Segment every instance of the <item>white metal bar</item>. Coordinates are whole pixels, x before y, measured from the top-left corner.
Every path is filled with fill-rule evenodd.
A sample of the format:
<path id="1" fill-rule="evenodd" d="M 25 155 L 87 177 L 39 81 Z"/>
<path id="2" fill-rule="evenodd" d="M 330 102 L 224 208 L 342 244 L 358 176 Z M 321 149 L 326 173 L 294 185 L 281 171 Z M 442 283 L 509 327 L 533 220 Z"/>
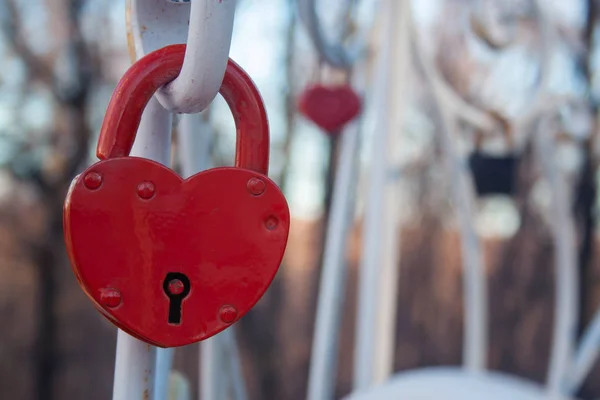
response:
<path id="1" fill-rule="evenodd" d="M 181 161 L 182 177 L 187 178 L 211 166 L 210 154 L 210 148 L 212 140 L 212 129 L 205 119 L 209 114 L 187 114 L 181 116 L 179 127 L 179 157 Z M 220 334 L 201 342 L 200 347 L 200 370 L 199 391 L 201 400 L 219 400 L 223 391 L 223 381 L 225 373 L 221 345 Z"/>
<path id="2" fill-rule="evenodd" d="M 594 366 L 600 354 L 600 310 L 598 310 L 595 315 L 593 320 L 586 330 L 579 346 L 576 352 L 573 363 L 564 384 L 566 394 L 571 395 L 575 394 L 579 389 Z"/>
<path id="3" fill-rule="evenodd" d="M 447 96 L 447 88 L 432 62 L 424 53 L 420 44 L 416 40 L 414 47 L 418 59 L 422 66 L 435 98 L 435 103 L 442 121 L 441 132 L 446 170 L 450 176 L 450 188 L 458 219 L 461 238 L 461 250 L 463 262 L 463 279 L 465 312 L 463 348 L 463 361 L 466 368 L 471 371 L 479 371 L 486 368 L 488 334 L 487 287 L 481 244 L 475 228 L 474 214 L 475 201 L 473 188 L 464 162 L 460 159 L 455 142 L 456 122 L 455 117 L 458 110 L 448 105 L 452 102 Z M 414 39 L 418 35 L 411 20 Z"/>
<path id="4" fill-rule="evenodd" d="M 235 400 L 243 400 L 247 397 L 244 379 L 241 370 L 241 362 L 239 358 L 235 334 L 235 327 L 233 326 L 225 331 L 202 342 L 200 346 L 200 400 L 223 400 L 223 394 L 227 392 L 227 383 L 232 384 Z M 183 177 L 188 177 L 211 167 L 211 148 L 213 136 L 213 131 L 208 120 L 209 116 L 209 110 L 202 114 L 190 114 L 182 115 L 179 127 L 179 156 L 181 163 Z"/>
<path id="5" fill-rule="evenodd" d="M 131 50 L 139 57 L 166 45 L 177 43 L 187 43 L 187 48 L 181 73 L 175 80 L 157 92 L 157 97 L 164 107 L 176 113 L 197 113 L 206 108 L 217 94 L 222 82 L 229 56 L 236 5 L 236 0 L 197 0 L 182 4 L 171 3 L 164 0 L 128 0 L 129 19 L 128 30 Z"/>
<path id="6" fill-rule="evenodd" d="M 211 167 L 211 148 L 213 140 L 213 131 L 208 120 L 209 115 L 208 111 L 198 114 L 187 114 L 181 115 L 178 127 L 178 156 L 181 161 L 181 168 L 182 176 L 186 178 Z"/>
<path id="7" fill-rule="evenodd" d="M 222 382 L 225 372 L 223 362 L 221 343 L 218 335 L 205 340 L 201 343 L 200 360 L 200 400 L 219 400 L 224 396 L 219 396 L 226 391 Z"/>
<path id="8" fill-rule="evenodd" d="M 466 367 L 471 370 L 485 369 L 487 348 L 487 294 L 481 246 L 474 227 L 473 191 L 463 168 L 456 159 L 451 167 L 455 182 L 452 186 L 453 195 L 458 211 L 462 241 L 463 261 L 465 268 L 465 323 L 464 358 Z M 423 46 L 416 41 L 415 49 L 437 98 L 440 111 L 445 122 L 446 128 L 443 135 L 444 145 L 449 157 L 456 157 L 455 145 L 448 129 L 455 124 L 454 117 L 459 116 L 482 129 L 491 129 L 494 125 L 488 115 L 464 102 L 448 85 L 432 63 L 423 53 Z M 533 99 L 534 108 L 522 118 L 515 122 L 520 127 L 531 120 L 531 116 L 543 102 L 543 97 L 549 81 L 549 63 L 553 36 L 540 1 L 536 0 L 535 4 L 540 22 L 541 35 L 542 77 Z"/>
<path id="9" fill-rule="evenodd" d="M 468 174 L 455 146 L 453 132 L 456 132 L 456 121 L 447 114 L 447 110 L 440 108 L 443 122 L 442 137 L 444 152 L 444 162 L 451 178 L 451 190 L 454 206 L 458 215 L 459 228 L 461 239 L 461 252 L 463 259 L 463 279 L 465 312 L 463 348 L 463 362 L 466 369 L 475 372 L 486 369 L 488 335 L 487 290 L 485 269 L 481 244 L 475 228 L 474 213 L 475 200 L 471 181 Z"/>
<path id="10" fill-rule="evenodd" d="M 154 389 L 156 358 L 156 348 L 141 341 L 119 330 L 117 340 L 113 394 L 113 400 L 154 399 Z M 131 154 L 133 156 L 144 157 L 168 165 L 170 160 L 171 114 L 160 105 L 153 96 L 144 112 L 135 142 Z"/>
<path id="11" fill-rule="evenodd" d="M 331 43 L 326 37 L 317 12 L 316 0 L 298 0 L 298 9 L 300 18 L 307 30 L 312 42 L 323 61 L 332 67 L 344 69 L 350 69 L 361 57 L 365 53 L 366 47 L 364 40 L 365 32 L 363 31 L 356 34 L 356 40 L 350 45 L 345 47 L 340 43 Z M 380 0 L 374 0 L 376 7 Z M 370 30 L 370 26 L 366 25 L 365 30 Z"/>
<path id="12" fill-rule="evenodd" d="M 563 385 L 573 358 L 574 347 L 578 317 L 577 302 L 577 258 L 575 232 L 575 226 L 571 212 L 570 191 L 556 163 L 554 140 L 554 136 L 550 134 L 551 129 L 539 129 L 535 136 L 536 152 L 542 165 L 544 175 L 550 185 L 552 192 L 552 205 L 551 209 L 552 221 L 552 229 L 555 252 L 555 300 L 553 337 L 547 383 L 548 390 L 551 395 L 559 395 L 564 393 L 565 389 Z"/>
<path id="13" fill-rule="evenodd" d="M 554 53 L 555 43 L 556 38 L 549 20 L 549 16 L 546 14 L 542 0 L 534 0 L 532 4 L 538 17 L 540 40 L 539 50 L 540 54 L 540 76 L 539 83 L 531 98 L 528 112 L 513 122 L 514 130 L 518 131 L 522 129 L 529 130 L 529 125 L 542 114 L 553 107 L 553 100 L 549 96 L 549 90 L 551 75 L 551 64 Z"/>
<path id="14" fill-rule="evenodd" d="M 155 400 L 168 399 L 170 376 L 170 372 L 172 367 L 175 350 L 174 348 L 158 348 L 156 354 L 156 367 L 154 391 L 155 396 Z"/>
<path id="15" fill-rule="evenodd" d="M 156 361 L 156 347 L 150 345 L 140 341 L 119 330 L 117 338 L 117 351 L 115 363 L 115 368 L 113 392 L 113 400 L 126 400 L 134 398 L 153 398 L 155 365 Z"/>
<path id="16" fill-rule="evenodd" d="M 398 286 L 400 254 L 400 197 L 398 179 L 398 174 L 401 168 L 400 144 L 401 132 L 405 110 L 406 88 L 411 68 L 410 59 L 410 29 L 408 23 L 410 9 L 408 0 L 397 0 L 390 11 L 394 16 L 395 21 L 394 28 L 395 48 L 391 55 L 392 70 L 395 71 L 393 77 L 388 83 L 391 88 L 391 96 L 388 112 L 390 123 L 387 128 L 389 156 L 384 197 L 384 206 L 379 211 L 383 220 L 382 265 L 379 290 L 379 304 L 377 308 L 377 315 L 376 336 L 373 366 L 374 366 L 373 379 L 374 384 L 384 383 L 393 373 L 394 367 L 398 290 Z"/>
<path id="17" fill-rule="evenodd" d="M 446 115 L 445 127 L 442 134 L 445 152 L 445 163 L 450 175 L 452 197 L 458 216 L 461 239 L 461 252 L 463 259 L 463 278 L 465 313 L 464 320 L 463 362 L 467 370 L 476 372 L 486 369 L 488 345 L 488 303 L 485 267 L 482 248 L 475 226 L 475 205 L 474 192 L 468 171 L 465 170 L 465 165 L 462 161 L 455 146 L 453 132 L 456 132 L 455 121 L 451 121 L 450 117 Z M 446 113 L 442 110 L 442 114 Z"/>
<path id="18" fill-rule="evenodd" d="M 325 400 L 333 398 L 335 383 L 339 328 L 343 311 L 344 289 L 346 278 L 346 257 L 347 241 L 354 218 L 354 213 L 356 197 L 356 187 L 359 165 L 360 133 L 359 120 L 346 127 L 341 137 L 340 153 L 337 165 L 332 198 L 331 212 L 327 229 L 316 316 L 316 320 L 309 375 L 308 400 Z"/>
<path id="19" fill-rule="evenodd" d="M 226 376 L 230 382 L 233 394 L 233 400 L 247 400 L 248 396 L 242 369 L 241 359 L 235 335 L 234 325 L 220 334 L 220 338 L 222 338 L 223 350 L 225 354 L 224 358 L 228 365 L 228 370 L 229 374 Z"/>
<path id="20" fill-rule="evenodd" d="M 355 391 L 364 390 L 373 384 L 374 374 L 374 359 L 378 298 L 379 279 L 382 268 L 381 245 L 384 220 L 381 211 L 384 206 L 384 192 L 386 180 L 388 155 L 388 138 L 390 119 L 390 86 L 394 72 L 391 63 L 395 44 L 393 40 L 394 28 L 396 14 L 392 12 L 395 8 L 395 0 L 385 0 L 382 4 L 383 26 L 380 39 L 383 44 L 377 63 L 376 80 L 373 93 L 377 103 L 376 108 L 382 113 L 376 119 L 378 123 L 373 132 L 372 145 L 370 159 L 371 168 L 366 207 L 364 218 L 363 246 L 360 264 L 358 302 L 355 327 L 356 327 L 353 386 Z"/>
<path id="21" fill-rule="evenodd" d="M 313 43 L 319 54 L 328 65 L 340 68 L 349 68 L 353 63 L 352 58 L 341 45 L 329 43 L 325 37 L 324 32 L 319 20 L 316 9 L 316 0 L 298 0 L 299 12 L 300 19 L 306 27 Z"/>

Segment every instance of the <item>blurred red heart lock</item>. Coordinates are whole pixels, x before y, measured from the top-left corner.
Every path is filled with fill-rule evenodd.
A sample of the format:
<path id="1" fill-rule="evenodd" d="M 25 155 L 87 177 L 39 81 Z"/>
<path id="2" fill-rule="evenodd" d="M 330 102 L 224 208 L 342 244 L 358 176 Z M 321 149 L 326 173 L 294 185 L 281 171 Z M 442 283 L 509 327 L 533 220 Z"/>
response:
<path id="1" fill-rule="evenodd" d="M 290 220 L 287 202 L 279 188 L 267 176 L 269 153 L 269 130 L 264 104 L 254 83 L 239 66 L 230 59 L 220 91 L 233 113 L 237 131 L 235 167 L 210 169 L 184 180 L 171 169 L 150 160 L 129 156 L 144 108 L 156 90 L 177 77 L 183 62 L 186 45 L 172 45 L 149 54 L 133 65 L 120 81 L 109 104 L 97 147 L 99 161 L 74 179 L 64 205 L 65 239 L 70 260 L 79 283 L 101 312 L 122 330 L 148 343 L 162 347 L 182 346 L 206 339 L 225 329 L 249 311 L 263 295 L 279 268 L 287 242 Z"/>
<path id="2" fill-rule="evenodd" d="M 338 134 L 344 126 L 355 118 L 361 112 L 362 104 L 360 98 L 350 85 L 345 85 L 335 86 L 329 87 L 318 84 L 306 88 L 300 96 L 298 100 L 298 108 L 303 115 L 329 134 Z"/>

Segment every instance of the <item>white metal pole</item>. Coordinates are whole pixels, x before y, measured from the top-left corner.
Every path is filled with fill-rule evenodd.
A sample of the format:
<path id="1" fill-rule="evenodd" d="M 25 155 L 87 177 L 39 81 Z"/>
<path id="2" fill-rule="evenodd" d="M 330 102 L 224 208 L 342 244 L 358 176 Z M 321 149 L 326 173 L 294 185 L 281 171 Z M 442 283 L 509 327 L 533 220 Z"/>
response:
<path id="1" fill-rule="evenodd" d="M 225 331 L 202 342 L 200 346 L 200 386 L 199 391 L 201 400 L 223 400 L 223 394 L 227 392 L 227 383 L 232 384 L 235 400 L 244 400 L 246 396 L 246 389 L 241 370 L 241 362 L 239 358 L 235 334 L 235 327 L 233 326 Z M 211 151 L 213 132 L 209 122 L 209 109 L 201 114 L 182 114 L 179 126 L 179 156 L 181 160 L 182 173 L 183 177 L 189 177 L 212 166 Z"/>
<path id="2" fill-rule="evenodd" d="M 178 127 L 178 156 L 181 161 L 181 168 L 182 176 L 186 178 L 211 167 L 211 150 L 213 135 L 212 129 L 208 120 L 209 115 L 207 111 L 197 114 L 182 114 Z"/>
<path id="3" fill-rule="evenodd" d="M 593 320 L 586 330 L 581 343 L 578 348 L 571 368 L 565 381 L 564 387 L 567 395 L 572 395 L 577 392 L 594 366 L 600 354 L 600 310 L 597 310 Z"/>
<path id="4" fill-rule="evenodd" d="M 388 152 L 390 124 L 390 97 L 394 71 L 391 64 L 393 58 L 395 43 L 393 39 L 397 4 L 397 0 L 387 0 L 382 3 L 382 14 L 385 18 L 381 41 L 383 45 L 377 66 L 376 76 L 378 77 L 374 91 L 378 109 L 381 113 L 376 119 L 378 123 L 373 132 L 372 146 L 370 158 L 371 171 L 364 220 L 363 245 L 360 266 L 358 298 L 354 360 L 354 373 L 353 382 L 355 391 L 363 390 L 374 384 L 374 360 L 378 306 L 378 290 L 380 286 L 379 280 L 382 269 L 382 236 L 384 220 L 381 210 L 384 206 L 384 193 L 388 168 Z"/>
<path id="5" fill-rule="evenodd" d="M 117 340 L 113 394 L 113 400 L 154 399 L 154 387 L 156 360 L 156 347 L 152 346 L 132 337 L 119 329 Z M 170 160 L 171 119 L 171 114 L 160 105 L 157 100 L 153 97 L 145 109 L 131 155 L 147 158 L 163 164 L 168 165 Z"/>
<path id="6" fill-rule="evenodd" d="M 224 381 L 225 370 L 224 366 L 224 362 L 222 354 L 221 341 L 218 335 L 205 340 L 201 343 L 200 360 L 200 400 L 219 400 L 223 397 L 222 394 L 226 392 Z"/>
<path id="7" fill-rule="evenodd" d="M 344 288 L 346 280 L 346 257 L 347 241 L 354 216 L 359 159 L 360 134 L 359 121 L 357 121 L 344 130 L 341 138 L 340 153 L 337 165 L 332 198 L 331 214 L 327 229 L 322 271 L 318 299 L 314 337 L 309 375 L 308 392 L 308 400 L 323 400 L 332 399 L 335 387 L 336 367 L 339 328 L 343 309 L 344 293 Z"/>
<path id="8" fill-rule="evenodd" d="M 393 374 L 394 364 L 396 330 L 399 268 L 400 256 L 400 198 L 398 176 L 401 166 L 400 151 L 400 141 L 405 109 L 406 88 L 411 68 L 410 60 L 410 29 L 408 24 L 409 20 L 410 6 L 409 0 L 397 0 L 396 5 L 390 12 L 395 13 L 394 36 L 396 44 L 391 59 L 394 76 L 388 83 L 391 88 L 391 96 L 388 113 L 390 122 L 387 128 L 389 156 L 384 197 L 384 207 L 380 208 L 381 218 L 384 222 L 382 246 L 382 269 L 380 277 L 378 294 L 379 300 L 376 330 L 373 382 L 377 384 L 384 382 Z"/>
<path id="9" fill-rule="evenodd" d="M 156 367 L 154 392 L 155 396 L 155 400 L 163 400 L 168 398 L 170 377 L 170 372 L 172 368 L 173 360 L 175 352 L 175 348 L 158 348 L 156 353 Z"/>
<path id="10" fill-rule="evenodd" d="M 457 214 L 461 239 L 461 252 L 463 260 L 463 278 L 465 313 L 463 348 L 463 362 L 466 369 L 470 371 L 480 371 L 486 368 L 488 335 L 487 290 L 484 260 L 480 241 L 475 228 L 475 200 L 473 187 L 464 162 L 460 158 L 455 142 L 456 122 L 457 109 L 448 96 L 448 89 L 432 62 L 424 53 L 422 45 L 415 40 L 416 54 L 422 66 L 435 98 L 435 103 L 441 119 L 441 138 L 444 151 L 444 162 L 450 178 L 450 189 Z M 414 38 L 418 34 L 414 29 L 414 25 L 411 20 Z M 461 117 L 467 115 L 461 110 Z"/>
<path id="11" fill-rule="evenodd" d="M 578 316 L 577 303 L 577 258 L 575 232 L 575 227 L 571 211 L 570 192 L 564 178 L 560 172 L 556 162 L 555 153 L 554 138 L 550 133 L 551 129 L 539 129 L 535 136 L 537 154 L 542 165 L 545 177 L 550 185 L 552 193 L 551 213 L 552 217 L 552 229 L 555 252 L 555 307 L 553 337 L 547 383 L 548 390 L 551 395 L 557 396 L 566 393 L 563 385 L 573 358 L 574 346 Z"/>
<path id="12" fill-rule="evenodd" d="M 222 341 L 223 351 L 225 355 L 224 359 L 228 362 L 228 370 L 229 372 L 226 377 L 229 382 L 232 389 L 233 397 L 234 400 L 247 400 L 248 398 L 244 377 L 243 376 L 241 360 L 235 334 L 234 325 L 220 334 Z"/>
<path id="13" fill-rule="evenodd" d="M 457 151 L 453 132 L 456 132 L 456 121 L 447 115 L 441 117 L 446 120 L 442 133 L 445 163 L 450 175 L 451 189 L 454 205 L 457 209 L 461 242 L 461 251 L 463 259 L 463 280 L 465 312 L 464 320 L 463 360 L 466 369 L 472 372 L 479 372 L 486 369 L 488 333 L 488 318 L 487 309 L 488 305 L 486 275 L 481 244 L 475 226 L 475 199 L 472 184 L 464 163 Z M 439 114 L 447 113 L 442 109 Z"/>
<path id="14" fill-rule="evenodd" d="M 181 116 L 179 127 L 179 155 L 181 162 L 182 176 L 186 178 L 210 167 L 211 163 L 210 156 L 210 148 L 212 140 L 212 129 L 205 119 L 210 114 L 186 114 Z M 223 381 L 225 374 L 219 334 L 200 343 L 200 370 L 199 391 L 201 400 L 219 400 L 220 393 L 224 392 Z"/>

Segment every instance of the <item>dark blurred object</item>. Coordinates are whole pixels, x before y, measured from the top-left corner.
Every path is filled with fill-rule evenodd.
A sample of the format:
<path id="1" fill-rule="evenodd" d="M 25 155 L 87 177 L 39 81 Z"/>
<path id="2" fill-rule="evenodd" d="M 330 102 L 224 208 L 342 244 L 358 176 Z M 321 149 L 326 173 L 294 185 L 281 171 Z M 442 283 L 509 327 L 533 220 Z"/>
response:
<path id="1" fill-rule="evenodd" d="M 473 175 L 476 191 L 479 196 L 500 194 L 513 195 L 515 191 L 518 163 L 518 157 L 514 155 L 497 156 L 486 154 L 480 151 L 475 151 L 469 158 L 469 166 Z"/>
<path id="2" fill-rule="evenodd" d="M 517 178 L 517 173 L 519 165 L 519 156 L 514 150 L 514 144 L 511 126 L 507 119 L 495 111 L 488 111 L 489 115 L 496 120 L 506 140 L 509 151 L 508 154 L 499 156 L 488 154 L 482 151 L 482 144 L 484 137 L 484 133 L 480 131 L 475 131 L 475 150 L 469 157 L 469 166 L 472 172 L 476 191 L 479 196 L 494 195 L 498 194 L 511 195 L 515 194 L 515 190 Z"/>

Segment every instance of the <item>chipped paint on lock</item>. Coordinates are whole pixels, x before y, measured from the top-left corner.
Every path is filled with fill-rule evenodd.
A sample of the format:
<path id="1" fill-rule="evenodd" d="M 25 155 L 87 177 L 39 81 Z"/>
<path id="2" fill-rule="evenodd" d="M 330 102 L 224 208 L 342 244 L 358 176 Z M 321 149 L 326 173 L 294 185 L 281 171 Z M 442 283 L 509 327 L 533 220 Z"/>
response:
<path id="1" fill-rule="evenodd" d="M 229 62 L 220 92 L 232 110 L 237 130 L 235 167 L 214 168 L 183 179 L 169 168 L 150 160 L 129 156 L 144 107 L 156 89 L 175 78 L 182 63 L 186 45 L 172 45 L 148 55 L 132 66 L 119 83 L 109 105 L 98 143 L 97 154 L 101 161 L 93 165 L 76 179 L 65 201 L 64 213 L 65 241 L 74 272 L 82 287 L 101 313 L 121 329 L 139 339 L 160 347 L 176 347 L 203 340 L 225 329 L 251 309 L 268 288 L 280 265 L 287 242 L 290 221 L 288 205 L 279 188 L 267 177 L 269 152 L 269 129 L 264 105 L 255 84 L 237 64 Z"/>

